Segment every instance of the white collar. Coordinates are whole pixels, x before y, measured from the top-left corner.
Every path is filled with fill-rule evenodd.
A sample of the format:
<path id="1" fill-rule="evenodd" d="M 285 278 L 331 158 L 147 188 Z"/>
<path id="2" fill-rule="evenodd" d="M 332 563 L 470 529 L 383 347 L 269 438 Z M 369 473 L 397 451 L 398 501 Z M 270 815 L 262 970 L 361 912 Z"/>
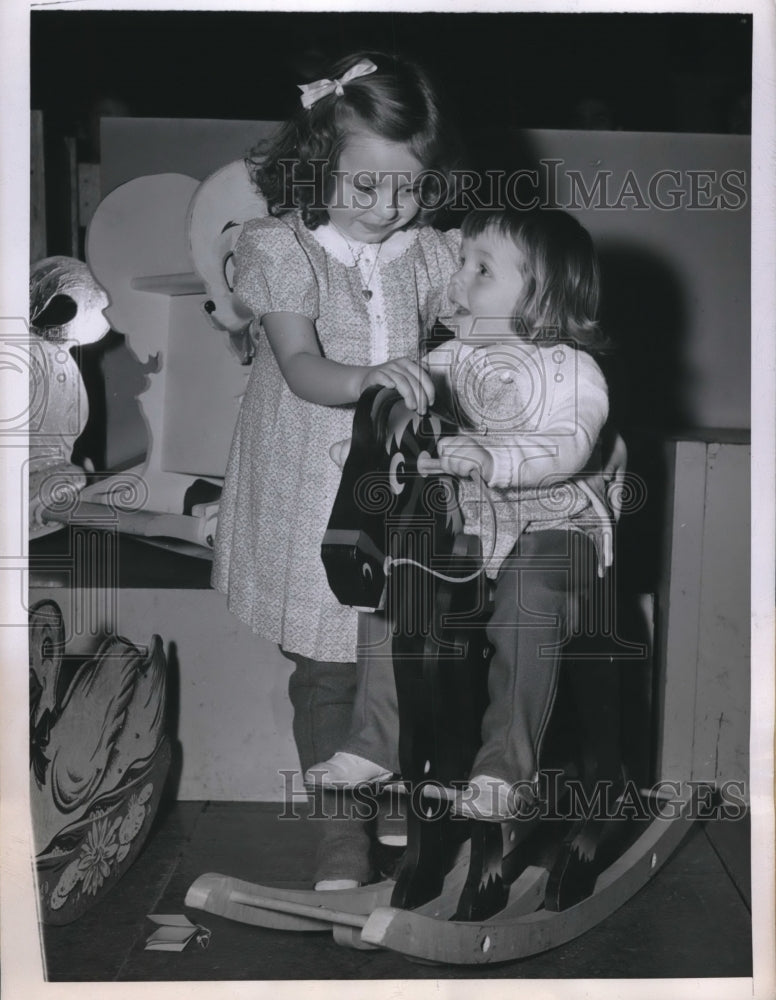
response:
<path id="1" fill-rule="evenodd" d="M 356 265 L 351 246 L 380 248 L 380 260 L 384 263 L 391 261 L 402 255 L 414 242 L 417 237 L 418 230 L 414 229 L 397 231 L 381 244 L 365 244 L 359 241 L 351 240 L 350 245 L 341 232 L 328 222 L 313 230 L 309 230 L 309 235 L 337 260 L 350 268 Z"/>

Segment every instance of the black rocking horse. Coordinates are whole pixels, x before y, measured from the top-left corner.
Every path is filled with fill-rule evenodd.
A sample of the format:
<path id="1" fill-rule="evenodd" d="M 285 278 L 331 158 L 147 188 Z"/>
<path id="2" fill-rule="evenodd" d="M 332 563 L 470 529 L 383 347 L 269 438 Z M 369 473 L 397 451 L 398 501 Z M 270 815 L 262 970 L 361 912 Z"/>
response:
<path id="1" fill-rule="evenodd" d="M 367 611 L 385 607 L 392 631 L 392 653 L 399 705 L 401 781 L 408 797 L 408 845 L 396 878 L 365 887 L 321 893 L 260 886 L 218 874 L 203 875 L 189 888 L 186 904 L 259 926 L 301 930 L 332 929 L 336 941 L 361 948 L 384 947 L 421 959 L 460 965 L 508 961 L 552 948 L 585 932 L 625 902 L 661 867 L 688 829 L 689 802 L 673 800 L 665 805 L 627 782 L 617 801 L 618 816 L 596 811 L 595 770 L 588 765 L 612 734 L 618 714 L 617 660 L 641 654 L 641 649 L 612 635 L 568 642 L 551 721 L 542 749 L 542 803 L 531 815 L 502 823 L 463 819 L 452 812 L 457 788 L 465 784 L 480 741 L 480 722 L 487 700 L 489 584 L 483 570 L 478 538 L 464 534 L 453 480 L 439 472 L 435 442 L 459 430 L 451 408 L 437 392 L 434 412 L 421 416 L 407 409 L 395 390 L 375 388 L 366 391 L 356 407 L 352 442 L 321 551 L 331 588 L 341 602 Z"/>

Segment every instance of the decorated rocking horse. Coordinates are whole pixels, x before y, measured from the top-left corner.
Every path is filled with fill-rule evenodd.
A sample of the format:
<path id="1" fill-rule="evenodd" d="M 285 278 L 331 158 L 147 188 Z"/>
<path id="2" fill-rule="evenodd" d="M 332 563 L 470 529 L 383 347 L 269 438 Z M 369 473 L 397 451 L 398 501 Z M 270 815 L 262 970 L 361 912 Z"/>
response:
<path id="1" fill-rule="evenodd" d="M 575 703 L 572 671 L 598 670 L 597 679 L 616 676 L 619 658 L 644 654 L 642 649 L 617 638 L 616 629 L 592 646 L 582 638 L 568 642 L 551 722 L 543 742 L 541 769 L 542 803 L 533 813 L 503 823 L 463 819 L 451 809 L 457 791 L 466 781 L 480 741 L 480 722 L 487 700 L 489 586 L 483 571 L 478 539 L 463 533 L 453 480 L 440 473 L 435 446 L 440 437 L 459 430 L 451 412 L 437 402 L 435 411 L 422 417 L 408 410 L 395 390 L 374 388 L 363 394 L 355 413 L 352 443 L 321 551 L 331 588 L 342 603 L 363 609 L 386 608 L 392 629 L 392 653 L 399 702 L 401 785 L 408 798 L 408 846 L 395 879 L 360 888 L 322 892 L 271 888 L 212 873 L 199 877 L 188 891 L 185 904 L 258 926 L 302 930 L 332 930 L 336 941 L 361 948 L 383 947 L 425 960 L 456 964 L 512 961 L 559 945 L 585 932 L 623 904 L 655 874 L 688 830 L 690 803 L 678 797 L 667 802 L 628 781 L 614 817 L 595 812 L 595 788 L 586 777 L 585 760 L 596 754 L 595 740 L 610 738 L 595 705 Z M 572 846 L 580 836 L 591 846 L 583 858 Z"/>

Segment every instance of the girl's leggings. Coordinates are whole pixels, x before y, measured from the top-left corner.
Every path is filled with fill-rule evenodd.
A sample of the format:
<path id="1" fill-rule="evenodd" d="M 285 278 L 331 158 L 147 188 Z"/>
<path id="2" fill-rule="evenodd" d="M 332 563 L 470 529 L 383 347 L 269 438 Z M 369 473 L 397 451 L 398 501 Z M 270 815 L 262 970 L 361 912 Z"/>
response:
<path id="1" fill-rule="evenodd" d="M 374 711 L 369 711 L 372 722 L 369 738 L 394 747 L 398 746 L 398 716 L 395 687 L 391 662 L 387 660 L 387 668 L 375 676 L 375 682 L 388 682 L 388 691 L 372 692 L 368 684 L 357 682 L 357 675 L 366 669 L 362 663 L 321 661 L 282 651 L 296 665 L 289 679 L 289 695 L 293 710 L 293 732 L 302 772 L 330 757 L 344 746 L 355 720 L 360 717 L 367 695 L 374 695 Z M 314 881 L 326 879 L 352 879 L 364 883 L 372 876 L 368 824 L 347 793 L 319 792 L 311 815 L 320 823 L 321 837 L 319 843 Z M 382 628 L 372 615 L 361 614 L 359 618 L 359 648 L 373 648 L 372 636 Z"/>

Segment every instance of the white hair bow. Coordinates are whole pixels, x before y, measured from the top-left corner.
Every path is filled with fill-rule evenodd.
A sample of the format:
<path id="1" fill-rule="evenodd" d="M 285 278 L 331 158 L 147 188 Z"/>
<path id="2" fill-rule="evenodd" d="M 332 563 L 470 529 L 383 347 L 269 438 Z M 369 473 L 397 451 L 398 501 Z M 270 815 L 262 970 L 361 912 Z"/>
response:
<path id="1" fill-rule="evenodd" d="M 304 108 L 309 108 L 323 97 L 333 93 L 339 96 L 343 94 L 344 85 L 360 77 L 371 74 L 377 70 L 377 66 L 369 60 L 362 60 L 349 69 L 339 78 L 334 80 L 322 79 L 309 84 L 298 85 L 301 92 L 301 101 Z"/>

